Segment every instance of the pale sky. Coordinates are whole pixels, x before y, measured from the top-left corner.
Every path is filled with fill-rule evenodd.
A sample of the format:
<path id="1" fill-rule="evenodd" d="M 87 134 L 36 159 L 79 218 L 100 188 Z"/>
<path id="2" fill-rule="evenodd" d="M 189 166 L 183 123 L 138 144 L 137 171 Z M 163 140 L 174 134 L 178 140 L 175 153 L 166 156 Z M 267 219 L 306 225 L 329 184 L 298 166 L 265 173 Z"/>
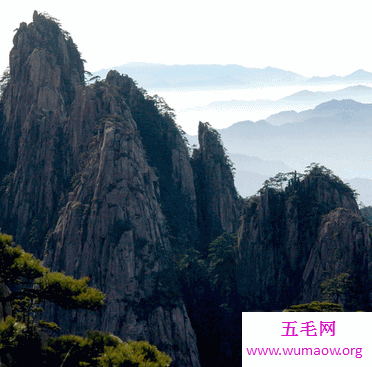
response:
<path id="1" fill-rule="evenodd" d="M 63 29 L 69 32 L 82 53 L 82 57 L 87 60 L 86 69 L 91 72 L 131 62 L 145 62 L 170 64 L 238 64 L 248 67 L 262 68 L 270 66 L 292 71 L 307 76 L 347 75 L 360 68 L 372 72 L 371 22 L 369 2 L 357 0 L 345 2 L 321 0 L 306 1 L 292 0 L 249 1 L 233 0 L 228 1 L 190 0 L 181 2 L 173 0 L 100 1 L 37 1 L 8 1 L 0 7 L 2 15 L 0 25 L 1 38 L 0 59 L 0 73 L 6 68 L 14 34 L 13 30 L 22 22 L 31 23 L 34 10 L 43 11 L 60 20 Z"/>

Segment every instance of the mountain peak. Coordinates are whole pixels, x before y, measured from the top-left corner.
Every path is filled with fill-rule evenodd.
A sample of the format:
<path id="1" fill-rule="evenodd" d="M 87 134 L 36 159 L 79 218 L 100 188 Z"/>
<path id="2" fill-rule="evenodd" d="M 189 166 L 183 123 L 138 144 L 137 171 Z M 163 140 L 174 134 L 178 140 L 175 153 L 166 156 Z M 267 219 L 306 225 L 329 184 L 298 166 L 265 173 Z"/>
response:
<path id="1" fill-rule="evenodd" d="M 317 106 L 313 109 L 318 111 L 325 110 L 330 110 L 337 109 L 341 110 L 348 109 L 357 109 L 363 107 L 364 104 L 355 101 L 350 99 L 347 99 L 339 100 L 334 99 L 328 102 L 325 102 Z"/>
<path id="2" fill-rule="evenodd" d="M 365 78 L 372 79 L 372 73 L 366 71 L 362 69 L 360 69 L 345 77 L 346 78 L 350 79 L 355 78 L 361 79 Z"/>
<path id="3" fill-rule="evenodd" d="M 64 92 L 70 93 L 74 87 L 80 83 L 84 82 L 84 64 L 79 51 L 76 45 L 73 41 L 69 33 L 61 29 L 59 21 L 46 13 L 33 12 L 33 22 L 29 24 L 22 23 L 14 37 L 13 42 L 14 46 L 10 55 L 10 71 L 12 80 L 29 80 L 26 76 L 27 70 L 26 66 L 31 69 L 30 78 L 33 76 L 39 78 L 39 81 L 33 80 L 35 82 L 47 83 L 45 79 L 50 79 L 53 73 L 54 82 L 50 80 L 51 85 L 57 86 L 63 86 Z"/>

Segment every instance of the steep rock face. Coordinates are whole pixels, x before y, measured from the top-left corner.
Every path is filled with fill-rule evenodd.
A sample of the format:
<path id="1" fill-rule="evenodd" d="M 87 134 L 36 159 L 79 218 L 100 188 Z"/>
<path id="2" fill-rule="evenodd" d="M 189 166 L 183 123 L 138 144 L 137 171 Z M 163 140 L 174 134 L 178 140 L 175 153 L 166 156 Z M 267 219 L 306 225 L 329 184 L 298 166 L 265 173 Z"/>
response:
<path id="1" fill-rule="evenodd" d="M 15 37 L 10 59 L 11 79 L 2 96 L 1 105 L 3 113 L 1 130 L 2 138 L 7 144 L 5 151 L 10 163 L 1 198 L 2 209 L 1 220 L 2 230 L 13 235 L 16 242 L 40 257 L 45 252 L 44 264 L 54 270 L 79 277 L 88 275 L 92 280 L 91 284 L 107 294 L 107 306 L 100 313 L 57 310 L 51 305 L 46 306 L 45 318 L 49 317 L 57 321 L 65 332 L 81 333 L 87 330 L 98 329 L 114 333 L 126 340 L 146 339 L 170 355 L 178 366 L 199 366 L 196 338 L 180 295 L 173 265 L 174 254 L 169 239 L 166 219 L 160 205 L 164 189 L 159 183 L 160 179 L 148 163 L 138 128 L 128 104 L 143 96 L 134 84 L 125 96 L 116 83 L 130 82 L 129 78 L 113 74 L 119 77 L 88 86 L 83 85 L 84 69 L 79 53 L 69 36 L 61 30 L 54 20 L 35 12 L 33 23 L 21 25 Z M 192 202 L 190 212 L 196 226 L 196 208 L 192 177 L 187 179 L 190 164 L 183 146 L 167 153 L 174 163 L 170 170 L 174 181 Z M 182 140 L 175 125 L 173 135 Z"/>
<path id="2" fill-rule="evenodd" d="M 8 163 L 7 187 L 1 201 L 3 213 L 1 220 L 2 227 L 5 228 L 15 236 L 16 241 L 24 246 L 26 250 L 32 251 L 40 256 L 42 252 L 42 239 L 55 221 L 60 194 L 66 187 L 66 173 L 61 171 L 63 157 L 59 150 L 63 142 L 63 130 L 66 123 L 69 107 L 74 96 L 76 86 L 84 80 L 84 72 L 83 65 L 76 47 L 70 38 L 63 34 L 56 23 L 35 12 L 31 25 L 21 24 L 14 38 L 14 46 L 10 54 L 10 83 L 4 92 L 2 100 L 3 122 L 1 129 L 2 140 L 6 146 L 6 156 Z"/>
<path id="3" fill-rule="evenodd" d="M 239 258 L 238 285 L 238 292 L 248 301 L 247 309 L 252 309 L 270 310 L 273 305 L 283 303 L 283 298 L 287 298 L 287 293 L 290 289 L 288 269 L 290 268 L 289 263 L 289 257 L 284 252 L 285 244 L 282 243 L 285 236 L 284 224 L 277 220 L 284 216 L 285 210 L 282 198 L 270 190 L 266 190 L 259 198 L 258 202 L 251 203 L 249 207 L 245 209 L 238 235 L 240 260 Z M 292 222 L 292 229 L 288 232 L 288 237 L 295 239 L 298 235 L 295 229 L 298 224 L 295 218 Z M 297 257 L 293 253 L 291 257 Z"/>
<path id="4" fill-rule="evenodd" d="M 238 288 L 249 309 L 259 309 L 264 310 L 281 309 L 297 302 L 319 299 L 321 295 L 320 284 L 326 279 L 324 274 L 319 274 L 320 268 L 334 269 L 329 272 L 329 276 L 334 276 L 345 270 L 353 260 L 352 243 L 359 243 L 357 250 L 364 260 L 369 257 L 368 230 L 364 223 L 357 232 L 350 230 L 350 238 L 344 237 L 341 245 L 332 238 L 331 245 L 324 238 L 330 239 L 325 234 L 325 226 L 323 217 L 328 214 L 333 219 L 333 213 L 339 213 L 337 207 L 349 213 L 342 229 L 351 228 L 356 216 L 361 221 L 360 214 L 351 190 L 345 185 L 325 174 L 314 172 L 307 175 L 303 181 L 295 180 L 283 191 L 267 188 L 247 205 L 238 234 L 239 263 Z M 348 248 L 346 256 L 348 260 L 341 267 L 334 257 L 328 256 L 324 247 L 331 246 L 344 246 Z M 360 242 L 361 232 L 364 239 Z"/>
<path id="5" fill-rule="evenodd" d="M 206 124 L 200 122 L 198 134 L 200 149 L 194 149 L 192 164 L 194 170 L 198 209 L 198 223 L 201 236 L 202 248 L 204 248 L 214 239 L 226 231 L 233 232 L 237 229 L 239 213 L 239 199 L 234 185 L 234 181 L 229 162 L 219 136 L 217 132 Z"/>
<path id="6" fill-rule="evenodd" d="M 127 106 L 114 98 L 107 87 L 101 87 L 101 97 L 108 115 L 100 121 L 97 127 L 97 135 L 93 135 L 84 168 L 77 179 L 76 185 L 60 215 L 57 225 L 47 244 L 45 264 L 55 270 L 64 271 L 77 277 L 88 275 L 92 280 L 92 284 L 107 294 L 107 305 L 103 312 L 95 314 L 90 312 L 80 313 L 77 322 L 73 323 L 75 315 L 51 309 L 47 310 L 63 328 L 79 333 L 89 325 L 92 329 L 99 328 L 110 331 L 122 338 L 135 340 L 144 339 L 161 346 L 181 365 L 198 365 L 198 353 L 196 347 L 196 339 L 182 301 L 179 296 L 172 267 L 173 259 L 165 227 L 165 220 L 157 200 L 157 177 L 147 163 L 134 121 Z M 91 94 L 85 91 L 86 102 L 74 105 L 73 116 L 80 115 L 76 110 L 83 106 L 89 117 Z M 81 128 L 77 125 L 71 124 L 71 130 Z M 88 119 L 82 111 L 83 121 Z"/>
<path id="7" fill-rule="evenodd" d="M 183 248 L 193 247 L 197 245 L 199 238 L 199 233 L 197 225 L 197 209 L 193 170 L 190 163 L 188 148 L 173 120 L 173 112 L 162 98 L 148 97 L 145 91 L 140 92 L 131 78 L 119 75 L 117 71 L 110 71 L 106 79 L 110 84 L 116 87 L 118 92 L 125 100 L 128 105 L 137 124 L 149 163 L 156 171 L 159 177 L 160 199 L 163 211 L 166 216 L 173 242 L 172 247 Z"/>
<path id="8" fill-rule="evenodd" d="M 365 309 L 370 308 L 371 298 L 368 284 L 368 280 L 372 279 L 372 259 L 370 229 L 368 224 L 363 221 L 360 214 L 344 208 L 337 208 L 323 218 L 319 230 L 317 241 L 311 252 L 303 274 L 304 285 L 303 294 L 304 303 L 312 300 L 321 298 L 322 283 L 330 279 L 336 280 L 340 274 L 347 274 L 358 278 L 358 285 L 360 293 L 359 297 L 361 302 L 365 303 Z M 336 292 L 332 301 L 337 302 L 345 302 L 341 294 L 337 295 Z"/>

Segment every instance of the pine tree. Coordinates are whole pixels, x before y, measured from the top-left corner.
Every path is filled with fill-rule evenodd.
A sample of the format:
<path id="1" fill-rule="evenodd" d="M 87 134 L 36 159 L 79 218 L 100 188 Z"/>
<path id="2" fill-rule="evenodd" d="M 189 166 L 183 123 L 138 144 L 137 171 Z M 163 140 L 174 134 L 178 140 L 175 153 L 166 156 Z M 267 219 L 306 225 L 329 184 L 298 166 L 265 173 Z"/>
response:
<path id="1" fill-rule="evenodd" d="M 57 330 L 58 326 L 54 323 L 41 320 L 36 323 L 36 314 L 42 312 L 41 303 L 45 301 L 50 301 L 65 309 L 76 309 L 81 308 L 91 310 L 98 310 L 104 306 L 105 295 L 98 290 L 88 286 L 89 278 L 75 279 L 60 272 L 52 272 L 31 254 L 24 251 L 20 246 L 16 246 L 13 242 L 12 236 L 0 233 L 0 282 L 3 290 L 0 294 L 1 309 L 3 313 L 0 318 L 4 320 L 0 324 L 0 363 L 6 361 L 6 366 L 20 366 L 27 365 L 27 361 L 33 360 L 33 365 L 41 364 L 42 354 L 41 329 L 48 329 Z M 11 314 L 9 314 L 9 305 L 11 305 Z"/>

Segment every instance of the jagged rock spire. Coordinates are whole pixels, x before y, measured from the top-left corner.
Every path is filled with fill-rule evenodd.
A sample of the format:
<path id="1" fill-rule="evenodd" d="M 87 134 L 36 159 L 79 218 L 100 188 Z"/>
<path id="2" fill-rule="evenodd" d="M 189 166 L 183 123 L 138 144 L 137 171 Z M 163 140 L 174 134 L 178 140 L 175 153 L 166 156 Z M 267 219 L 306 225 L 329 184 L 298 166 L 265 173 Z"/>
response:
<path id="1" fill-rule="evenodd" d="M 227 154 L 220 139 L 218 132 L 210 127 L 208 123 L 204 123 L 200 122 L 198 134 L 200 148 L 194 150 L 192 162 L 195 178 L 195 184 L 197 196 L 198 210 L 198 222 L 202 240 L 202 246 L 205 250 L 211 241 L 226 231 L 231 232 L 236 231 L 238 222 L 239 210 L 239 199 L 234 184 L 234 180 L 232 170 L 232 165 L 228 158 Z"/>

